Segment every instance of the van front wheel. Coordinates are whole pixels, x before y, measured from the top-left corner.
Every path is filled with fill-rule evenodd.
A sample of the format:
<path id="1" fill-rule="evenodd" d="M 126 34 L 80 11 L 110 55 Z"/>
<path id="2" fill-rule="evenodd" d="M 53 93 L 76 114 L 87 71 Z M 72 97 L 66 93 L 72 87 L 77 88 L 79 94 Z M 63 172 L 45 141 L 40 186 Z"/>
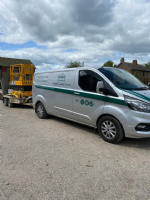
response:
<path id="1" fill-rule="evenodd" d="M 44 106 L 43 103 L 41 103 L 41 102 L 37 104 L 36 109 L 37 116 L 41 119 L 44 119 L 48 117 L 48 115 Z"/>
<path id="2" fill-rule="evenodd" d="M 122 127 L 122 126 L 118 120 L 111 116 L 105 116 L 99 120 L 98 125 L 98 131 L 101 137 L 106 141 L 110 143 L 117 143 L 123 139 L 124 137 L 124 131 Z"/>

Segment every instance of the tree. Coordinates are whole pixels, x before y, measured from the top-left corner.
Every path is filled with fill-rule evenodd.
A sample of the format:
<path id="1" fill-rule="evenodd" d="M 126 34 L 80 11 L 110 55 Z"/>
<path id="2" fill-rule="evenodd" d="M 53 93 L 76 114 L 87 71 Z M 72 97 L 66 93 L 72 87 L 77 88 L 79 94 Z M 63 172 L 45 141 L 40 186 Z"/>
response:
<path id="1" fill-rule="evenodd" d="M 71 61 L 68 65 L 65 66 L 65 68 L 72 68 L 83 67 L 83 63 L 82 65 L 81 63 L 76 61 L 74 62 Z"/>
<path id="2" fill-rule="evenodd" d="M 145 64 L 145 67 L 149 69 L 150 69 L 150 60 L 149 62 Z"/>
<path id="3" fill-rule="evenodd" d="M 109 61 L 105 62 L 103 66 L 106 67 L 117 67 L 117 65 L 112 62 L 114 61 Z"/>

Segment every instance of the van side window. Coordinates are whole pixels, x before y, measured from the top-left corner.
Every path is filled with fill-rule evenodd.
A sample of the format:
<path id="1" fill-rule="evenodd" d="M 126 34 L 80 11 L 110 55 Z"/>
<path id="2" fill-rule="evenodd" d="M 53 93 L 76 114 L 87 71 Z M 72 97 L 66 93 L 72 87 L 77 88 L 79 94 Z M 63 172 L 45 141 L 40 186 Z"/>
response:
<path id="1" fill-rule="evenodd" d="M 96 86 L 98 81 L 103 81 L 103 79 L 96 73 L 92 71 L 88 70 L 81 70 L 83 71 L 79 71 L 79 85 L 82 90 L 93 92 L 96 92 Z"/>

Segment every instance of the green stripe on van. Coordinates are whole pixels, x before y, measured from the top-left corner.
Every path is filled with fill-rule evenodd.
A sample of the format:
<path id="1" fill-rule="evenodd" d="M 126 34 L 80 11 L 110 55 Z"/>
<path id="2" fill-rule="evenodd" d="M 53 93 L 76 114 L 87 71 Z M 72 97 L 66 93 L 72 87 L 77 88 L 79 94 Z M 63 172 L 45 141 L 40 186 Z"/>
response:
<path id="1" fill-rule="evenodd" d="M 54 91 L 68 94 L 75 95 L 74 93 L 77 92 L 79 93 L 78 97 L 79 96 L 92 99 L 98 100 L 111 103 L 121 105 L 127 106 L 127 105 L 125 101 L 120 99 L 116 99 L 112 97 L 102 96 L 98 94 L 92 94 L 80 91 L 78 91 L 67 89 L 57 88 L 46 86 L 35 85 L 36 88 L 38 88 Z"/>
<path id="2" fill-rule="evenodd" d="M 147 97 L 134 91 L 132 91 L 121 89 L 121 90 L 133 95 L 145 100 L 149 101 L 150 103 L 150 98 Z M 119 87 L 119 89 L 120 89 L 120 88 Z"/>

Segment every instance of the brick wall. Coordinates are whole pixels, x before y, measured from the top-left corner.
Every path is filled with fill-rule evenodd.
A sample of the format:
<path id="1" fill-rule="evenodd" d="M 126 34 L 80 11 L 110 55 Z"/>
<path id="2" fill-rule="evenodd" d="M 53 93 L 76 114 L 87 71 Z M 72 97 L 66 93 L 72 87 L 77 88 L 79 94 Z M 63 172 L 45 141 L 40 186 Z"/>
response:
<path id="1" fill-rule="evenodd" d="M 133 70 L 131 70 L 123 64 L 122 63 L 117 67 L 119 68 L 127 71 L 132 74 L 133 74 L 132 71 Z"/>

